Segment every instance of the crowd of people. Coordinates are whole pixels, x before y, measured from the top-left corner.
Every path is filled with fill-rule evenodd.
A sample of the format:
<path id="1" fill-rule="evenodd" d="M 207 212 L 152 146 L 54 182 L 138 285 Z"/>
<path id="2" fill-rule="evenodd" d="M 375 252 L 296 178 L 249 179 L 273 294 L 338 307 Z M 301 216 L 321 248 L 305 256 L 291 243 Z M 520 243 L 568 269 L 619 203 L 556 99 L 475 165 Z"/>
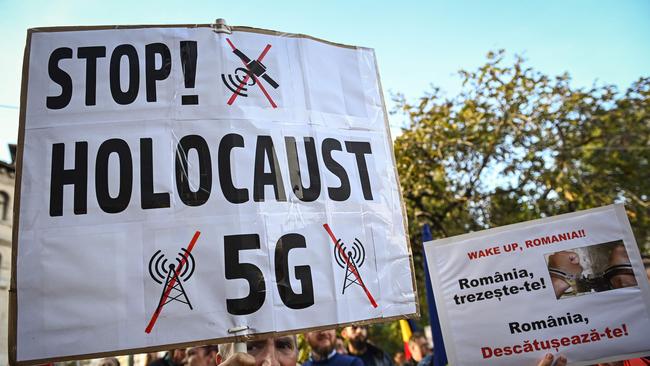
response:
<path id="1" fill-rule="evenodd" d="M 342 327 L 339 338 L 336 329 L 317 330 L 305 333 L 304 338 L 309 346 L 310 352 L 309 357 L 301 366 L 433 366 L 433 351 L 424 335 L 418 332 L 414 333 L 408 343 L 409 358 L 405 359 L 403 352 L 398 352 L 392 357 L 369 339 L 368 326 L 352 326 Z M 161 358 L 153 358 L 146 366 L 293 366 L 300 365 L 298 358 L 299 352 L 296 334 L 255 340 L 246 342 L 247 353 L 235 352 L 234 344 L 208 345 L 170 350 Z M 565 365 L 567 360 L 562 356 L 555 358 L 550 353 L 539 362 L 538 366 Z M 99 366 L 120 366 L 116 359 L 102 359 Z"/>
<path id="2" fill-rule="evenodd" d="M 407 360 L 401 351 L 392 357 L 369 339 L 369 329 L 364 324 L 342 327 L 338 336 L 336 329 L 317 330 L 305 333 L 304 338 L 309 347 L 309 357 L 301 366 L 414 366 L 431 364 L 432 349 L 423 333 L 415 332 L 408 343 L 410 356 Z M 255 340 L 246 342 L 246 353 L 237 353 L 232 343 L 217 345 L 206 345 L 167 351 L 163 357 L 157 358 L 152 355 L 146 366 L 267 366 L 293 366 L 300 365 L 298 358 L 298 343 L 296 334 Z M 100 366 L 120 366 L 116 359 L 103 359 Z"/>

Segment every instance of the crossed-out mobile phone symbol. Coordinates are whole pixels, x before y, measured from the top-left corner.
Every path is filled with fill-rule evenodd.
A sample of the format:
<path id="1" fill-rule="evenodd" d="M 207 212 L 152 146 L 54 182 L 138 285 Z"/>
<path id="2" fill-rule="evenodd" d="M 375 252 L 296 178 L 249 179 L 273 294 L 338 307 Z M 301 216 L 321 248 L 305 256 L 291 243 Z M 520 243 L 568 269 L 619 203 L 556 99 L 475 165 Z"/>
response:
<path id="1" fill-rule="evenodd" d="M 272 46 L 268 43 L 257 59 L 251 59 L 234 45 L 230 39 L 226 38 L 226 40 L 232 49 L 234 54 L 242 61 L 244 67 L 239 67 L 234 70 L 234 78 L 232 74 L 226 75 L 222 73 L 221 78 L 226 87 L 233 92 L 226 104 L 232 105 L 238 96 L 247 97 L 247 87 L 257 85 L 265 96 L 273 108 L 277 108 L 277 104 L 273 100 L 262 83 L 260 82 L 259 77 L 276 90 L 280 85 L 267 73 L 267 68 L 262 61 Z"/>

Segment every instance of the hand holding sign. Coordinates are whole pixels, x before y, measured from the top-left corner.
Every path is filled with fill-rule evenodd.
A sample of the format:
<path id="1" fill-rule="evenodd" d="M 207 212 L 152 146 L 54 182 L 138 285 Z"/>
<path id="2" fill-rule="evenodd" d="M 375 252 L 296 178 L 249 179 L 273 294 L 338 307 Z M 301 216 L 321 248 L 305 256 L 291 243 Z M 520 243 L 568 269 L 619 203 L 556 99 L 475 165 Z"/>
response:
<path id="1" fill-rule="evenodd" d="M 567 363 L 567 358 L 563 356 L 559 356 L 558 355 L 557 360 L 554 364 L 553 362 L 555 358 L 551 353 L 545 355 L 543 359 L 539 362 L 537 366 L 565 366 Z"/>

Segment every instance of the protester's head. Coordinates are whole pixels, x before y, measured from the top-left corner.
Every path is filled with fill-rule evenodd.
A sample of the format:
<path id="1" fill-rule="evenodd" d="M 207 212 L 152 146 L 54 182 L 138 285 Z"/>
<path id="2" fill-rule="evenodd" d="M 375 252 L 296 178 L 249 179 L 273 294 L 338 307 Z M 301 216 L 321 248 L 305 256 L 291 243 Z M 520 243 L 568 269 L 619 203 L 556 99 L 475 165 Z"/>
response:
<path id="1" fill-rule="evenodd" d="M 399 352 L 395 353 L 393 360 L 395 364 L 396 365 L 400 365 L 406 361 L 406 360 L 405 356 L 403 352 Z"/>
<path id="2" fill-rule="evenodd" d="M 430 353 L 430 349 L 426 338 L 423 333 L 415 332 L 409 340 L 408 345 L 409 350 L 414 361 L 418 362 L 422 360 L 424 357 Z"/>
<path id="3" fill-rule="evenodd" d="M 186 355 L 185 350 L 186 349 L 174 349 L 169 351 L 170 358 L 173 363 L 178 366 L 179 365 L 184 365 Z"/>
<path id="4" fill-rule="evenodd" d="M 97 362 L 97 366 L 120 366 L 120 362 L 116 359 L 118 358 L 111 357 L 109 358 L 105 358 L 101 359 Z"/>
<path id="5" fill-rule="evenodd" d="M 343 328 L 341 332 L 341 336 L 350 343 L 353 347 L 357 349 L 364 348 L 367 342 L 368 338 L 368 330 L 367 326 L 356 326 L 348 326 Z"/>
<path id="6" fill-rule="evenodd" d="M 335 349 L 337 353 L 342 354 L 348 354 L 348 352 L 344 342 L 343 339 L 337 337 L 336 340 L 336 344 Z"/>
<path id="7" fill-rule="evenodd" d="M 216 359 L 218 352 L 218 346 L 214 345 L 205 345 L 207 346 L 192 347 L 187 349 L 186 354 L 186 366 L 216 366 Z"/>
<path id="8" fill-rule="evenodd" d="M 326 358 L 334 350 L 336 343 L 336 329 L 329 329 L 325 330 L 306 332 L 305 337 L 312 350 L 312 352 L 321 358 Z"/>
<path id="9" fill-rule="evenodd" d="M 150 352 L 146 354 L 146 358 L 144 364 L 144 365 L 148 365 L 153 362 L 159 359 L 160 359 L 158 352 Z"/>
<path id="10" fill-rule="evenodd" d="M 252 356 L 256 366 L 296 366 L 297 362 L 298 353 L 296 337 L 289 335 L 290 336 L 273 337 L 257 340 L 247 342 L 247 353 L 246 357 Z M 228 361 L 233 357 L 234 347 L 232 343 L 219 345 L 219 352 L 217 356 L 217 364 L 223 363 L 227 366 L 239 366 L 237 361 L 230 365 Z"/>
<path id="11" fill-rule="evenodd" d="M 613 288 L 619 288 L 636 286 L 637 282 L 633 272 L 627 252 L 623 244 L 617 245 L 613 248 L 609 258 L 609 267 L 605 274 Z"/>

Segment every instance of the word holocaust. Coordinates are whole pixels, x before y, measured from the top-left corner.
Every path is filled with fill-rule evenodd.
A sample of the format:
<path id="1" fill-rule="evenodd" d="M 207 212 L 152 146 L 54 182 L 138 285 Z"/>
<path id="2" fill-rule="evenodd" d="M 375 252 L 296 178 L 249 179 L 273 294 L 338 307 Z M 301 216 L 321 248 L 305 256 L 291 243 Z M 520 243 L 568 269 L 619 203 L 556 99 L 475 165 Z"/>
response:
<path id="1" fill-rule="evenodd" d="M 366 157 L 372 158 L 371 143 L 364 141 L 340 141 L 334 138 L 324 138 L 320 143 L 320 154 L 317 153 L 317 143 L 313 137 L 303 137 L 305 166 L 301 166 L 295 137 L 284 136 L 285 154 L 280 161 L 272 137 L 267 135 L 247 136 L 248 140 L 255 140 L 254 148 L 249 150 L 242 135 L 230 132 L 217 141 L 216 168 L 223 197 L 231 204 L 240 204 L 251 201 L 260 202 L 271 200 L 287 201 L 286 187 L 280 164 L 283 160 L 289 174 L 290 190 L 297 199 L 304 202 L 316 201 L 324 190 L 331 201 L 348 201 L 354 189 L 359 189 L 364 201 L 374 200 Z M 125 140 L 115 138 L 103 141 L 95 151 L 94 175 L 89 173 L 89 148 L 87 140 L 74 142 L 74 156 L 66 158 L 66 147 L 64 143 L 56 143 L 52 145 L 49 216 L 64 216 L 64 186 L 72 186 L 73 202 L 73 211 L 75 215 L 87 214 L 89 177 L 93 181 L 98 205 L 102 211 L 113 214 L 123 212 L 130 205 L 134 182 L 134 164 L 131 146 Z M 174 172 L 177 195 L 185 206 L 201 206 L 207 202 L 213 191 L 213 153 L 208 142 L 200 135 L 186 135 L 179 139 L 176 146 Z M 170 208 L 170 192 L 154 192 L 154 168 L 161 166 L 160 161 L 169 161 L 170 156 L 156 157 L 159 164 L 154 164 L 153 138 L 140 138 L 136 154 L 139 158 L 139 166 L 140 204 L 141 209 Z M 348 172 L 340 161 L 344 159 L 348 160 L 348 170 L 352 159 L 356 162 L 356 172 Z M 339 180 L 321 183 L 324 169 Z M 112 157 L 117 159 L 118 169 L 111 169 L 109 161 Z M 118 180 L 118 188 L 108 186 Z M 249 181 L 241 183 L 237 180 L 242 177 Z M 70 166 L 74 161 L 74 168 L 65 169 L 65 165 Z M 190 180 L 190 174 L 199 179 Z M 302 182 L 308 178 L 308 187 Z M 190 164 L 191 156 L 197 157 Z M 233 166 L 237 173 L 233 175 Z"/>

